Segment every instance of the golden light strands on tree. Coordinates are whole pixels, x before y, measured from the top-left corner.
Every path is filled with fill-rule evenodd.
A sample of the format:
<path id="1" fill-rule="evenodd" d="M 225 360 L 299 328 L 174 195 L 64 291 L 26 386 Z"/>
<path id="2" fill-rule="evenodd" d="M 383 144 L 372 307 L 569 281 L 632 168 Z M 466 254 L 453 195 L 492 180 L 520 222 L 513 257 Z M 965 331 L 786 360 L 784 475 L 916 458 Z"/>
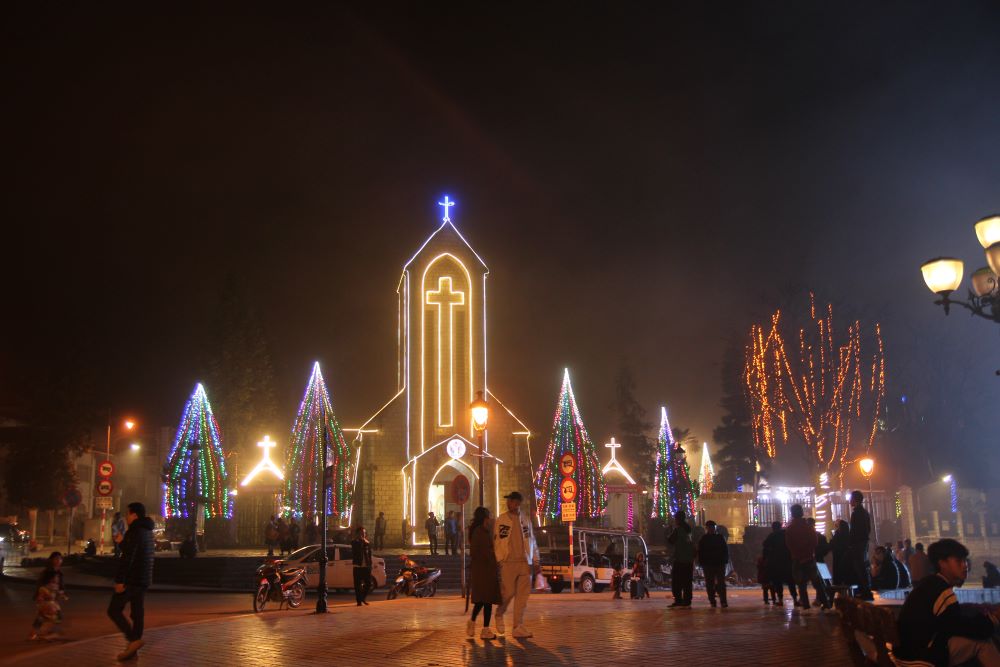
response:
<path id="1" fill-rule="evenodd" d="M 879 324 L 874 327 L 874 348 L 869 365 L 862 349 L 862 326 L 857 320 L 848 327 L 845 340 L 836 340 L 832 305 L 828 305 L 824 314 L 818 316 L 814 296 L 810 293 L 810 324 L 797 331 L 797 349 L 788 350 L 782 328 L 782 314 L 779 309 L 772 315 L 769 330 L 758 324 L 752 327 L 746 351 L 744 382 L 750 413 L 755 449 L 772 459 L 777 453 L 778 442 L 789 443 L 789 428 L 805 446 L 806 455 L 816 475 L 834 470 L 841 476 L 862 448 L 867 452 L 873 445 L 885 396 L 885 370 L 884 347 Z"/>

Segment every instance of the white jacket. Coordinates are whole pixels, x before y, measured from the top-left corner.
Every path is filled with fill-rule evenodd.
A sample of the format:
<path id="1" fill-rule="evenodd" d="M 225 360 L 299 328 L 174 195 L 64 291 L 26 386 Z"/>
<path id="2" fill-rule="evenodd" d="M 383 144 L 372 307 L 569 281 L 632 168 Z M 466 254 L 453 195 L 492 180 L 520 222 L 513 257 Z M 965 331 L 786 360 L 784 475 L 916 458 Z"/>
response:
<path id="1" fill-rule="evenodd" d="M 494 546 L 497 563 L 503 563 L 508 558 L 511 530 L 519 523 L 523 538 L 523 543 L 525 551 L 524 555 L 527 562 L 535 565 L 539 564 L 539 553 L 530 520 L 523 512 L 516 514 L 508 511 L 500 515 L 494 523 Z"/>

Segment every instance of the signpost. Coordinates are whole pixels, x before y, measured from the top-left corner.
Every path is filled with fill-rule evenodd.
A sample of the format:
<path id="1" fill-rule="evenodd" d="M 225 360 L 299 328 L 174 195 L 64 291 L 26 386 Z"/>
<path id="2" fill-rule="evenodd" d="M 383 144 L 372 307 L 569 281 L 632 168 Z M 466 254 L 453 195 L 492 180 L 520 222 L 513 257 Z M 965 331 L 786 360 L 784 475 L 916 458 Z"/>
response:
<path id="1" fill-rule="evenodd" d="M 99 476 L 106 478 L 110 478 L 114 472 L 114 464 L 109 460 L 101 462 L 98 466 L 98 472 Z"/>
<path id="2" fill-rule="evenodd" d="M 97 464 L 98 479 L 95 487 L 98 495 L 95 498 L 95 509 L 101 508 L 101 522 L 98 553 L 103 553 L 103 543 L 107 521 L 107 510 L 114 508 L 110 496 L 114 487 L 110 477 L 114 474 L 115 467 L 109 458 Z M 109 427 L 109 449 L 110 447 L 110 425 Z"/>
<path id="3" fill-rule="evenodd" d="M 99 496 L 110 496 L 114 488 L 112 483 L 110 479 L 103 479 L 98 482 L 97 489 Z"/>
<path id="4" fill-rule="evenodd" d="M 95 502 L 95 509 L 108 510 L 113 508 L 113 498 L 110 496 L 98 496 L 94 498 Z"/>
<path id="5" fill-rule="evenodd" d="M 451 502 L 461 505 L 461 521 L 458 538 L 461 542 L 462 546 L 461 581 L 462 594 L 466 601 L 466 611 L 468 610 L 469 598 L 469 590 L 466 584 L 466 542 L 465 537 L 462 533 L 466 524 L 465 511 L 465 506 L 471 493 L 471 488 L 469 480 L 463 475 L 459 474 L 452 480 L 450 488 Z"/>
<path id="6" fill-rule="evenodd" d="M 560 485 L 560 493 L 562 501 L 562 521 L 569 524 L 569 558 L 571 594 L 575 593 L 575 566 L 573 536 L 573 524 L 576 519 L 576 507 L 575 500 L 577 493 L 577 485 L 572 476 L 576 468 L 576 459 L 572 454 L 566 453 L 560 459 L 559 468 L 564 477 Z"/>

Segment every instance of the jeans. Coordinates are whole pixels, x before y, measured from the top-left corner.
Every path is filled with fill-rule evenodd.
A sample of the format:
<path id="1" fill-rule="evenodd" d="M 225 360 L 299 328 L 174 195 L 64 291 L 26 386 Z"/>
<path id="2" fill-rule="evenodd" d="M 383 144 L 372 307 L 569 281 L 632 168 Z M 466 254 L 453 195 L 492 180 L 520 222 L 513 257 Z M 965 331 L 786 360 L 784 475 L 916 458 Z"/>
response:
<path id="1" fill-rule="evenodd" d="M 384 532 L 375 532 L 374 538 L 373 549 L 384 549 Z"/>
<path id="2" fill-rule="evenodd" d="M 798 587 L 800 604 L 802 608 L 810 608 L 807 584 L 811 582 L 816 590 L 816 601 L 823 606 L 828 606 L 829 602 L 826 593 L 825 584 L 819 574 L 815 560 L 807 561 L 793 564 L 793 577 Z"/>
<path id="3" fill-rule="evenodd" d="M 429 532 L 428 537 L 430 553 L 432 554 L 437 554 L 438 546 L 438 540 L 436 532 Z"/>
<path id="4" fill-rule="evenodd" d="M 371 567 L 354 566 L 353 571 L 353 580 L 356 598 L 357 603 L 364 603 L 371 588 Z"/>
<path id="5" fill-rule="evenodd" d="M 725 576 L 726 564 L 721 565 L 702 565 L 709 600 L 714 606 L 717 595 L 722 604 L 727 604 Z"/>
<path id="6" fill-rule="evenodd" d="M 108 615 L 130 643 L 142 638 L 144 626 L 144 596 L 147 588 L 139 586 L 126 585 L 125 592 L 113 594 L 107 611 Z M 126 604 L 130 605 L 130 612 L 131 624 L 125 619 L 123 611 Z"/>
<path id="7" fill-rule="evenodd" d="M 455 535 L 452 533 L 445 533 L 445 554 L 448 555 L 450 550 L 451 554 L 457 554 L 457 551 L 455 547 Z"/>
<path id="8" fill-rule="evenodd" d="M 694 566 L 693 562 L 686 563 L 674 562 L 672 568 L 671 573 L 672 593 L 675 603 L 689 605 L 692 600 L 693 576 L 693 570 Z"/>
<path id="9" fill-rule="evenodd" d="M 852 577 L 852 582 L 858 585 L 857 597 L 866 598 L 871 598 L 871 583 L 869 565 L 867 561 L 867 543 L 850 545 L 848 555 Z"/>

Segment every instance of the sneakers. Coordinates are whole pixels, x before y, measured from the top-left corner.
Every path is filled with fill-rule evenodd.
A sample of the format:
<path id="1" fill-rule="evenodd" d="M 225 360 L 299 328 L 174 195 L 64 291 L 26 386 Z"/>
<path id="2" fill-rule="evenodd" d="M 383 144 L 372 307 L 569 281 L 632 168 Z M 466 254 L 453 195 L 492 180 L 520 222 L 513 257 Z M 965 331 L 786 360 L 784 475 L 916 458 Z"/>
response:
<path id="1" fill-rule="evenodd" d="M 470 620 L 467 621 L 466 632 L 467 636 L 471 638 L 475 636 L 475 631 L 476 625 L 474 621 Z"/>
<path id="2" fill-rule="evenodd" d="M 728 608 L 729 605 L 728 604 L 726 601 L 722 601 L 721 603 L 721 607 L 724 608 Z"/>
<path id="3" fill-rule="evenodd" d="M 495 639 L 497 635 L 492 629 L 488 627 L 484 627 L 480 634 L 480 638 L 485 640 L 486 639 Z"/>
<path id="4" fill-rule="evenodd" d="M 506 634 L 505 625 L 504 619 L 502 614 L 497 614 L 495 618 L 495 622 L 496 632 L 502 635 Z"/>
<path id="5" fill-rule="evenodd" d="M 713 608 L 717 607 L 717 605 L 716 600 L 712 599 L 714 600 L 710 600 L 710 606 Z"/>
<path id="6" fill-rule="evenodd" d="M 533 637 L 533 634 L 521 625 L 518 626 L 513 629 L 513 637 L 518 638 L 528 638 Z"/>
<path id="7" fill-rule="evenodd" d="M 124 652 L 120 653 L 117 657 L 118 661 L 125 661 L 135 657 L 140 648 L 144 645 L 144 641 L 140 639 L 130 642 Z"/>

